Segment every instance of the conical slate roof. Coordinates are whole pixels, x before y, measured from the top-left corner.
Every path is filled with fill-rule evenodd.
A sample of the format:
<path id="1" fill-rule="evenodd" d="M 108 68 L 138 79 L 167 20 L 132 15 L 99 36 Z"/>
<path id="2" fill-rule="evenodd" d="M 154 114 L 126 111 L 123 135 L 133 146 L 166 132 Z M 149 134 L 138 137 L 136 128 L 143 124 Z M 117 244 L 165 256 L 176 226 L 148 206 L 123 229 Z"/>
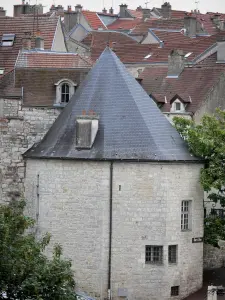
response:
<path id="1" fill-rule="evenodd" d="M 129 73 L 113 51 L 107 47 L 99 59 L 68 104 L 54 123 L 51 128 L 41 142 L 35 145 L 25 153 L 25 157 L 30 157 L 72 159 L 111 160 L 132 160 L 155 161 L 196 161 L 195 157 L 191 156 L 185 143 L 177 132 L 136 80 Z M 91 149 L 80 150 L 76 149 L 75 141 L 76 139 L 76 117 L 82 114 L 84 110 L 88 112 L 92 110 L 99 116 L 99 129 L 93 145 Z"/>

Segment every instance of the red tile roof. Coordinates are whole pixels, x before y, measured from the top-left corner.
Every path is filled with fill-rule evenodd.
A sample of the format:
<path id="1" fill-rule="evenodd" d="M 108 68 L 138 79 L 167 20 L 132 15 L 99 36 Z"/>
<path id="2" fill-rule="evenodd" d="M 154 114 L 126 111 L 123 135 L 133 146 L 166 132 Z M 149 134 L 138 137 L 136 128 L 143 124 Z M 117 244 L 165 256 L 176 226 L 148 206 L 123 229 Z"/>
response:
<path id="1" fill-rule="evenodd" d="M 141 20 L 137 18 L 133 20 L 118 19 L 112 23 L 113 24 L 108 25 L 108 29 L 111 30 L 129 30 L 133 29 L 136 25 L 140 23 L 141 21 Z"/>
<path id="2" fill-rule="evenodd" d="M 164 103 L 161 111 L 169 112 L 171 107 L 171 100 L 177 95 L 181 97 L 187 105 L 186 111 L 189 112 L 195 113 L 199 106 L 205 98 L 207 94 L 210 90 L 216 83 L 220 76 L 225 70 L 220 68 L 214 68 L 210 69 L 210 73 L 208 68 L 185 68 L 178 78 L 166 78 L 167 74 L 167 67 L 153 68 L 148 67 L 144 70 L 140 76 L 142 80 L 142 85 L 146 92 L 154 98 L 158 102 Z M 166 96 L 167 103 L 165 103 L 165 98 Z"/>
<path id="3" fill-rule="evenodd" d="M 97 30 L 100 28 L 106 29 L 106 27 L 101 20 L 96 12 L 84 10 L 82 10 L 82 13 L 92 29 Z"/>
<path id="4" fill-rule="evenodd" d="M 81 68 L 86 67 L 90 68 L 92 65 L 92 61 L 87 57 L 72 53 L 47 52 L 43 51 L 24 51 L 19 54 L 16 64 L 16 68 L 52 68 L 63 69 L 70 68 L 68 69 L 75 68 Z"/>
<path id="5" fill-rule="evenodd" d="M 0 46 L 0 67 L 5 69 L 5 73 L 13 69 L 18 55 L 19 50 L 22 48 L 22 37 L 24 36 L 24 32 L 29 32 L 33 33 L 33 29 L 35 29 L 34 24 L 34 19 L 31 17 L 15 17 L 17 18 L 9 17 L 0 17 L 0 40 L 3 34 L 12 33 L 16 35 L 14 43 L 12 47 L 4 47 Z M 52 46 L 57 26 L 59 19 L 58 17 L 50 18 L 45 17 L 43 18 L 39 18 L 38 25 L 44 40 L 45 49 L 50 50 Z M 34 48 L 34 41 L 32 45 Z"/>
<path id="6" fill-rule="evenodd" d="M 142 11 L 140 10 L 136 10 L 128 9 L 128 12 L 134 17 L 140 19 L 142 19 L 143 15 Z"/>

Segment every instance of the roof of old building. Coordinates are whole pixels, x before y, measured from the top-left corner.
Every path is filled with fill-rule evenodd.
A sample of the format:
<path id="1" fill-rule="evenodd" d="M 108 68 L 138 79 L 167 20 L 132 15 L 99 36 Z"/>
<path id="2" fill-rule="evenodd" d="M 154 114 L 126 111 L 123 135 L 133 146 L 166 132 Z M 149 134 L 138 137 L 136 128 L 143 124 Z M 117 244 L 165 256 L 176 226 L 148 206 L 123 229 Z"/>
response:
<path id="1" fill-rule="evenodd" d="M 16 64 L 16 68 L 58 68 L 56 69 L 63 68 L 63 69 L 70 68 L 84 68 L 88 67 L 89 69 L 92 65 L 92 60 L 88 57 L 82 56 L 76 53 L 68 53 L 49 51 L 44 51 L 30 50 L 32 51 L 22 50 L 24 51 L 20 51 Z"/>
<path id="2" fill-rule="evenodd" d="M 135 26 L 141 22 L 142 21 L 138 18 L 132 20 L 120 19 L 118 17 L 118 19 L 114 21 L 114 22 L 109 25 L 108 24 L 108 29 L 111 30 L 130 30 L 134 28 Z"/>
<path id="3" fill-rule="evenodd" d="M 15 38 L 13 46 L 0 46 L 0 68 L 5 68 L 5 73 L 11 71 L 14 67 L 19 51 L 22 47 L 22 38 L 25 32 L 31 32 L 32 35 L 36 34 L 34 19 L 33 17 L 29 17 L 23 16 L 25 17 L 0 17 L 0 40 L 3 34 L 15 34 Z M 59 17 L 50 18 L 44 17 L 40 17 L 38 21 L 38 26 L 42 36 L 43 36 L 45 45 L 45 49 L 50 50 L 52 46 L 58 22 L 59 22 Z M 31 45 L 34 47 L 34 40 Z"/>
<path id="4" fill-rule="evenodd" d="M 178 78 L 167 78 L 168 67 L 150 68 L 148 67 L 139 75 L 142 80 L 142 86 L 145 90 L 156 102 L 163 103 L 161 110 L 164 112 L 169 112 L 171 107 L 171 103 L 178 98 L 184 103 L 187 104 L 186 108 L 186 112 L 195 113 L 206 97 L 209 92 L 219 79 L 221 75 L 225 70 L 224 65 L 217 66 L 215 65 L 213 69 L 211 65 L 206 66 L 206 60 L 205 64 L 201 66 L 201 63 L 195 67 L 189 68 L 185 68 Z M 211 59 L 206 59 L 211 63 Z M 216 55 L 214 53 L 213 57 Z"/>
<path id="5" fill-rule="evenodd" d="M 25 153 L 25 157 L 34 158 L 82 159 L 95 160 L 127 160 L 160 161 L 194 161 L 198 159 L 190 155 L 187 146 L 178 133 L 161 112 L 139 84 L 127 70 L 115 54 L 107 47 L 99 59 L 59 117 L 41 142 L 35 145 Z M 90 110 L 94 111 L 99 117 L 99 129 L 92 148 L 88 150 L 79 150 L 75 148 L 76 132 L 76 117 L 82 114 L 83 110 L 89 112 Z"/>
<path id="6" fill-rule="evenodd" d="M 104 23 L 103 23 L 101 19 L 98 15 L 97 12 L 85 10 L 82 10 L 82 13 L 90 26 L 92 29 L 97 30 L 100 28 L 106 29 L 106 27 Z"/>

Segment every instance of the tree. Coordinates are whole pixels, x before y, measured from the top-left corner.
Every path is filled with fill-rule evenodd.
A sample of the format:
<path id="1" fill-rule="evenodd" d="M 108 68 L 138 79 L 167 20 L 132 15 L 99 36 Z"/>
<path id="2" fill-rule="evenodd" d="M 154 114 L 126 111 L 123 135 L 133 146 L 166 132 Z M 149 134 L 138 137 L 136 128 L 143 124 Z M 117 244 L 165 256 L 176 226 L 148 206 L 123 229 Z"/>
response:
<path id="1" fill-rule="evenodd" d="M 31 300 L 35 299 L 44 300 L 72 300 L 76 299 L 74 290 L 75 284 L 73 277 L 73 273 L 71 269 L 71 261 L 62 259 L 62 249 L 60 245 L 55 245 L 51 260 L 43 253 L 50 240 L 50 235 L 47 234 L 37 241 L 33 232 L 34 220 L 24 215 L 25 201 L 12 201 L 8 204 L 4 204 L 0 205 L 0 299 L 4 299 Z"/>
<path id="2" fill-rule="evenodd" d="M 220 201 L 221 206 L 225 208 L 225 112 L 217 108 L 213 115 L 204 115 L 200 124 L 197 124 L 193 121 L 178 117 L 174 117 L 174 124 L 177 130 L 186 141 L 191 152 L 196 156 L 204 160 L 205 164 L 201 171 L 200 181 L 204 190 L 209 193 L 208 198 L 213 201 L 216 202 Z M 214 245 L 215 246 L 217 244 L 218 240 L 225 237 L 224 230 L 225 223 L 217 218 L 214 217 L 205 219 L 205 241 Z"/>

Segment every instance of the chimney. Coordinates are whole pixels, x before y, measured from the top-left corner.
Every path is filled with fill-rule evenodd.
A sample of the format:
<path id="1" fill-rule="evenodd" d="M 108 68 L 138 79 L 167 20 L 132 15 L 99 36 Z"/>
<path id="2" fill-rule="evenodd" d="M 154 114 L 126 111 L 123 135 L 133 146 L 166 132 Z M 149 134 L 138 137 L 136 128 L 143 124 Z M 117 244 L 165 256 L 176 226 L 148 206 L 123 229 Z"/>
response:
<path id="1" fill-rule="evenodd" d="M 171 6 L 169 2 L 165 2 L 161 7 L 161 11 L 162 17 L 167 19 L 171 18 Z"/>
<path id="2" fill-rule="evenodd" d="M 81 12 L 82 10 L 82 6 L 79 4 L 78 3 L 75 7 L 75 12 Z"/>
<path id="3" fill-rule="evenodd" d="M 219 28 L 221 31 L 225 31 L 225 20 L 220 20 L 219 24 Z"/>
<path id="4" fill-rule="evenodd" d="M 148 19 L 150 19 L 151 15 L 151 10 L 148 8 L 143 8 L 142 11 L 143 15 L 142 18 L 143 20 Z"/>
<path id="5" fill-rule="evenodd" d="M 68 6 L 68 10 L 64 12 L 64 24 L 66 32 L 68 32 L 78 23 L 79 19 L 78 17 L 79 13 L 80 12 L 76 11 L 76 7 L 75 6 L 75 11 L 73 11 L 71 10 L 71 6 Z"/>
<path id="6" fill-rule="evenodd" d="M 168 58 L 168 70 L 167 77 L 170 78 L 175 78 L 179 77 L 179 76 L 183 70 L 185 66 L 185 56 L 183 50 L 179 50 L 173 49 L 175 50 L 172 50 Z"/>
<path id="7" fill-rule="evenodd" d="M 44 50 L 44 39 L 40 34 L 40 32 L 37 32 L 37 35 L 35 37 L 35 49 L 40 50 Z"/>
<path id="8" fill-rule="evenodd" d="M 125 4 L 121 4 L 120 7 L 119 17 L 121 18 L 125 18 L 128 17 L 127 14 L 127 7 L 129 7 Z"/>
<path id="9" fill-rule="evenodd" d="M 2 16 L 6 16 L 6 12 L 3 7 L 0 7 L 0 18 Z"/>
<path id="10" fill-rule="evenodd" d="M 196 37 L 197 27 L 197 21 L 195 16 L 194 16 L 189 15 L 184 17 L 184 25 L 186 33 L 185 34 L 189 37 Z"/>
<path id="11" fill-rule="evenodd" d="M 76 119 L 76 148 L 79 149 L 91 149 L 95 140 L 98 131 L 99 123 L 99 117 L 93 114 L 95 113 L 91 112 L 87 115 L 83 114 L 82 116 L 78 116 Z"/>
<path id="12" fill-rule="evenodd" d="M 221 62 L 225 63 L 225 36 L 222 36 L 218 39 L 217 44 L 217 62 Z"/>
<path id="13" fill-rule="evenodd" d="M 31 48 L 31 32 L 25 32 L 23 37 L 22 38 L 22 49 L 25 50 L 30 50 Z"/>
<path id="14" fill-rule="evenodd" d="M 109 13 L 111 14 L 114 14 L 114 11 L 112 7 L 109 9 Z"/>
<path id="15" fill-rule="evenodd" d="M 102 11 L 104 14 L 107 14 L 107 11 L 105 7 Z"/>
<path id="16" fill-rule="evenodd" d="M 218 26 L 220 22 L 220 16 L 222 16 L 218 13 L 214 14 L 211 18 L 213 22 L 216 26 Z"/>

